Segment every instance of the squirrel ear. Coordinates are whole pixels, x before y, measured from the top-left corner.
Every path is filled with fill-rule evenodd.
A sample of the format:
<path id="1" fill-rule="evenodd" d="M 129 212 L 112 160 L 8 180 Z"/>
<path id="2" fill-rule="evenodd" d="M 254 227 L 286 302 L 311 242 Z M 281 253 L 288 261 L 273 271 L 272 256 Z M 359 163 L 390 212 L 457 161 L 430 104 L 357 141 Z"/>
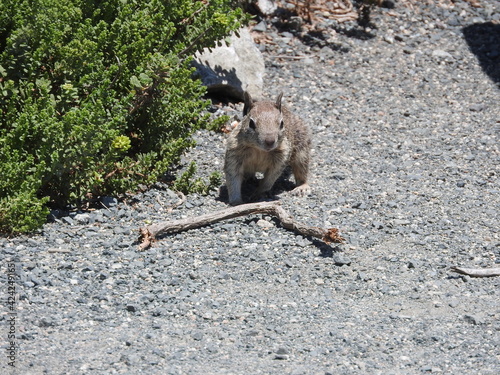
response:
<path id="1" fill-rule="evenodd" d="M 283 93 L 282 91 L 278 96 L 276 100 L 276 106 L 281 113 L 282 104 L 282 101 Z"/>
<path id="2" fill-rule="evenodd" d="M 253 100 L 250 95 L 247 91 L 244 91 L 244 95 L 243 93 L 244 99 L 244 103 L 243 116 L 246 116 L 252 107 L 253 105 Z"/>

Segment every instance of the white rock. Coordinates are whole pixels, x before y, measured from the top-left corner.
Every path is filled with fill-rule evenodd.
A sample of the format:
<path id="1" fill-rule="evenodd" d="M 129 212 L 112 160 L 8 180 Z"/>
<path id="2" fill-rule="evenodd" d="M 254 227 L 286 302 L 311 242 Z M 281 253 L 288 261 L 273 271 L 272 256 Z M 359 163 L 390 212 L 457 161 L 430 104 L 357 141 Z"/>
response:
<path id="1" fill-rule="evenodd" d="M 264 60 L 260 51 L 255 45 L 251 36 L 248 30 L 244 28 L 239 31 L 239 37 L 233 34 L 230 38 L 230 43 L 221 42 L 222 45 L 211 50 L 206 49 L 201 53 L 195 54 L 195 59 L 193 64 L 197 69 L 203 83 L 208 88 L 208 92 L 214 94 L 220 94 L 242 100 L 244 91 L 248 91 L 252 97 L 257 98 L 262 97 L 263 82 L 263 78 L 265 70 Z"/>
<path id="2" fill-rule="evenodd" d="M 277 8 L 277 4 L 276 0 L 256 0 L 258 1 L 254 1 L 254 2 L 261 12 L 265 15 L 269 15 L 273 14 L 276 10 Z"/>

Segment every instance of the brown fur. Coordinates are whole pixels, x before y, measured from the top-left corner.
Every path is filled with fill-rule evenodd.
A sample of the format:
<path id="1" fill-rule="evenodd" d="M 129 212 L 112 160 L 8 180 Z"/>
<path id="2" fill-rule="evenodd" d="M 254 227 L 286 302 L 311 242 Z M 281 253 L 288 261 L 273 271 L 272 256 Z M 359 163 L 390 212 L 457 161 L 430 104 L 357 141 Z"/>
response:
<path id="1" fill-rule="evenodd" d="M 282 93 L 278 97 L 276 102 L 268 101 L 261 101 L 253 102 L 249 94 L 245 93 L 244 119 L 240 123 L 228 136 L 224 168 L 230 205 L 242 204 L 241 187 L 244 179 L 255 176 L 256 171 L 265 174 L 255 194 L 257 196 L 271 189 L 284 170 L 287 165 L 291 166 L 296 182 L 297 187 L 291 193 L 302 195 L 309 193 L 310 189 L 307 183 L 309 168 L 311 141 L 309 129 L 298 116 L 294 114 L 287 108 L 281 105 Z"/>

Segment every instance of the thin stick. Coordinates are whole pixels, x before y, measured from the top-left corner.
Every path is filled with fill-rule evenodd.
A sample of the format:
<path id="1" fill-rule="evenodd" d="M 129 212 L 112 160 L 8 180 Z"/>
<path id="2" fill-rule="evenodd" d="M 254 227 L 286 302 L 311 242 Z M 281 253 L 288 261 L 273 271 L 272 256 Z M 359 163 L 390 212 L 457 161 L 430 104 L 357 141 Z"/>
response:
<path id="1" fill-rule="evenodd" d="M 260 202 L 256 203 L 245 204 L 210 213 L 195 217 L 172 221 L 167 221 L 140 228 L 140 249 L 145 250 L 156 240 L 156 236 L 162 234 L 175 233 L 205 226 L 210 224 L 237 217 L 245 216 L 253 214 L 266 214 L 276 217 L 281 223 L 284 228 L 295 232 L 305 236 L 309 236 L 319 238 L 326 243 L 336 242 L 341 243 L 345 241 L 339 234 L 336 228 L 325 229 L 317 227 L 310 227 L 296 222 L 291 215 L 280 206 L 279 202 Z"/>
<path id="2" fill-rule="evenodd" d="M 270 58 L 281 59 L 287 59 L 298 60 L 303 59 L 309 57 L 315 57 L 315 55 L 303 56 L 304 55 L 296 56 L 279 55 L 275 55 L 273 56 L 269 56 Z"/>
<path id="3" fill-rule="evenodd" d="M 167 213 L 171 213 L 174 209 L 183 204 L 184 204 L 187 198 L 186 197 L 182 192 L 177 192 L 178 197 L 179 195 L 180 200 L 167 209 Z"/>
<path id="4" fill-rule="evenodd" d="M 500 276 L 500 268 L 479 269 L 467 268 L 455 267 L 451 267 L 452 271 L 457 273 L 467 275 L 473 277 L 487 277 Z"/>
<path id="5" fill-rule="evenodd" d="M 71 253 L 71 250 L 66 248 L 49 248 L 47 251 L 50 253 Z"/>

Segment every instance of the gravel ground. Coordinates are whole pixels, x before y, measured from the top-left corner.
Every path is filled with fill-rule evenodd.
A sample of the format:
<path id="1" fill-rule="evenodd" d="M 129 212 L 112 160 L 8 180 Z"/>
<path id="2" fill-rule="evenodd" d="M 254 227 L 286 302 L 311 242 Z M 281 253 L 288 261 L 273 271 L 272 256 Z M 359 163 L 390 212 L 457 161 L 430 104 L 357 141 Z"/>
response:
<path id="1" fill-rule="evenodd" d="M 497 267 L 500 262 L 499 218 L 500 214 L 500 3 L 494 0 L 481 0 L 482 8 L 474 8 L 466 1 L 457 1 L 452 8 L 399 0 L 393 9 L 378 9 L 373 15 L 371 28 L 364 30 L 352 23 L 321 22 L 323 30 L 301 36 L 277 30 L 270 19 L 265 34 L 271 42 L 261 46 L 266 60 L 266 93 L 273 98 L 283 89 L 287 103 L 310 124 L 314 136 L 311 195 L 301 199 L 288 194 L 291 182 L 283 178 L 275 190 L 284 207 L 299 220 L 310 225 L 339 228 L 347 242 L 334 248 L 284 230 L 270 218 L 258 216 L 236 219 L 166 237 L 144 252 L 137 251 L 137 228 L 147 223 L 192 216 L 225 208 L 224 192 L 204 196 L 190 195 L 184 204 L 168 212 L 179 198 L 162 184 L 121 203 L 111 198 L 103 199 L 104 209 L 56 218 L 35 235 L 0 239 L 2 299 L 7 295 L 8 265 L 15 263 L 17 303 L 2 308 L 2 373 L 8 368 L 8 329 L 16 329 L 15 374 L 407 374 L 430 373 L 457 374 L 500 374 L 500 278 L 472 278 L 451 273 L 450 266 Z M 224 135 L 200 132 L 198 146 L 184 158 L 197 161 L 201 175 L 223 169 Z M 14 325 L 8 307 L 15 307 Z"/>

